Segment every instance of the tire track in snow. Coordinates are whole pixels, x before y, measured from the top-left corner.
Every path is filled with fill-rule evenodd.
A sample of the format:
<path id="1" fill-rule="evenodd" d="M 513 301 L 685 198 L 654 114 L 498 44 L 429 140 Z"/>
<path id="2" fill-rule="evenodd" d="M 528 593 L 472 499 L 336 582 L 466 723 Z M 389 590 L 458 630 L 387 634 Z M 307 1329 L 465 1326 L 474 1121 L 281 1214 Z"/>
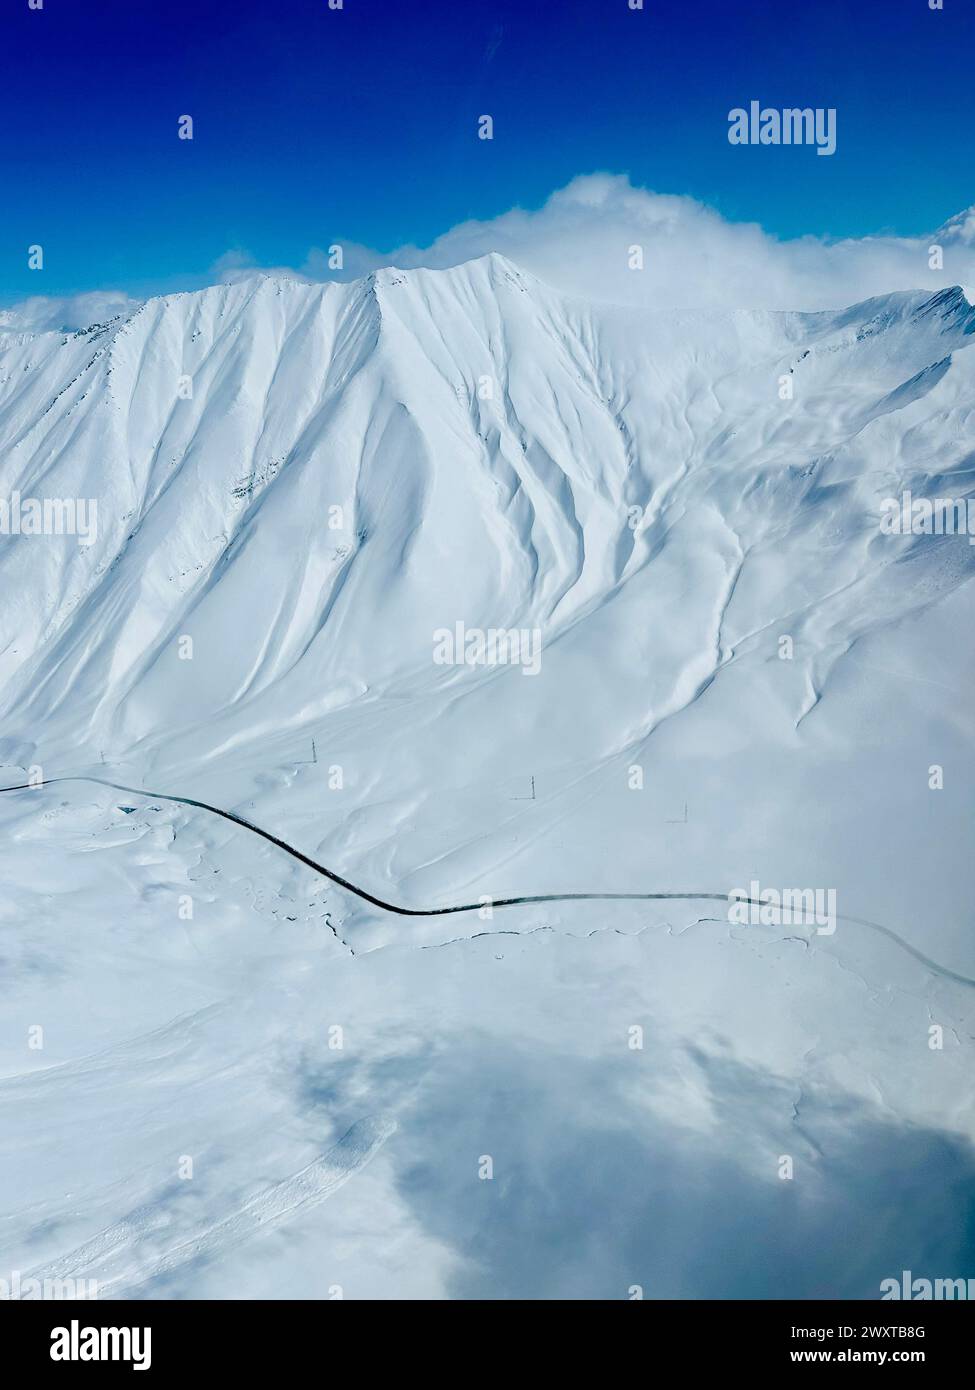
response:
<path id="1" fill-rule="evenodd" d="M 545 903 L 579 901 L 701 901 L 729 902 L 729 893 L 683 891 L 631 893 L 607 892 L 534 894 L 496 898 L 485 895 L 485 901 L 429 908 L 411 908 L 389 902 L 352 883 L 283 840 L 239 815 L 194 798 L 133 787 L 96 777 L 77 775 L 47 779 L 42 783 L 32 783 L 0 788 L 0 794 L 27 790 L 34 791 L 44 787 L 72 782 L 85 782 L 99 785 L 131 795 L 175 803 L 206 811 L 252 832 L 346 891 L 380 909 L 400 916 L 419 917 L 450 915 L 482 910 L 486 904 L 493 909 Z M 836 920 L 865 927 L 889 939 L 938 976 L 975 988 L 975 979 L 950 969 L 931 959 L 891 929 L 873 920 L 836 913 Z M 737 901 L 762 907 L 762 901 L 736 895 Z"/>
<path id="2" fill-rule="evenodd" d="M 66 1278 L 96 1278 L 99 1297 L 128 1298 L 151 1281 L 197 1261 L 218 1259 L 263 1229 L 276 1227 L 302 1208 L 313 1208 L 331 1196 L 372 1158 L 398 1126 L 394 1119 L 383 1115 L 366 1117 L 356 1122 L 329 1151 L 298 1172 L 259 1193 L 235 1211 L 199 1233 L 174 1245 L 150 1266 L 133 1265 L 106 1281 L 97 1280 L 97 1266 L 127 1248 L 131 1251 L 142 1237 L 156 1233 L 166 1222 L 165 1212 L 148 1204 L 131 1216 L 101 1231 L 71 1252 L 32 1272 L 32 1277 L 62 1280 Z"/>

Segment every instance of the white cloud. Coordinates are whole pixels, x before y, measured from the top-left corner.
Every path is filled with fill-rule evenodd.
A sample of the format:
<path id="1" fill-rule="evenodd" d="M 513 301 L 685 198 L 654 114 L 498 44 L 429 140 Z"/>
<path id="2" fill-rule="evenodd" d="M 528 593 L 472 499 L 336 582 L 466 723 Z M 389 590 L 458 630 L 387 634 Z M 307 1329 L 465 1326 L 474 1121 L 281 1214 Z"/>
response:
<path id="1" fill-rule="evenodd" d="M 387 258 L 398 265 L 448 266 L 495 249 L 554 286 L 572 294 L 652 307 L 803 309 L 836 308 L 897 289 L 936 289 L 945 285 L 975 283 L 975 207 L 960 214 L 937 233 L 910 238 L 879 236 L 833 241 L 811 236 L 780 241 L 753 223 L 730 223 L 709 207 L 688 197 L 659 194 L 633 186 L 624 175 L 595 174 L 578 177 L 533 213 L 516 209 L 490 221 L 463 223 L 443 235 L 428 248 L 402 247 Z M 937 242 L 943 249 L 943 270 L 929 268 L 929 248 Z M 643 248 L 644 270 L 628 269 L 629 248 Z"/>
<path id="2" fill-rule="evenodd" d="M 655 308 L 722 309 L 835 309 L 898 289 L 937 289 L 951 284 L 975 285 L 975 206 L 961 212 L 937 231 L 914 237 L 874 236 L 834 241 L 811 235 L 782 241 L 755 224 L 729 222 L 713 209 L 689 197 L 658 193 L 632 185 L 625 175 L 597 173 L 577 177 L 533 212 L 515 208 L 491 220 L 461 222 L 423 249 L 409 244 L 385 254 L 339 237 L 345 264 L 340 274 L 329 269 L 329 244 L 312 247 L 300 267 L 260 267 L 242 250 L 227 251 L 202 283 L 234 281 L 262 272 L 312 281 L 355 278 L 383 265 L 448 267 L 495 250 L 556 288 L 573 295 Z M 136 302 L 120 291 L 59 299 L 35 298 L 0 314 L 0 327 L 74 328 L 124 312 Z M 630 247 L 642 247 L 644 270 L 629 269 Z M 941 246 L 943 267 L 930 268 L 930 247 Z"/>
<path id="3" fill-rule="evenodd" d="M 104 323 L 121 314 L 130 313 L 140 302 L 121 291 L 96 291 L 75 296 L 57 297 L 34 296 L 6 310 L 0 310 L 0 330 L 23 331 L 72 331 L 98 323 Z"/>

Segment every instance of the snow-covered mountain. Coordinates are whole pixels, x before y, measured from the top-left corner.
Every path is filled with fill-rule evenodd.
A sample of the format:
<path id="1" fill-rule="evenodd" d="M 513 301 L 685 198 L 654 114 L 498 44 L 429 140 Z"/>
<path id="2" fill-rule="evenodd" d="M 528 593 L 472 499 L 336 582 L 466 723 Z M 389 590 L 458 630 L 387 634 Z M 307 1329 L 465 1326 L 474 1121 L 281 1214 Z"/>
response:
<path id="1" fill-rule="evenodd" d="M 902 292 L 824 313 L 657 313 L 567 299 L 496 254 L 444 271 L 388 269 L 347 285 L 265 278 L 155 299 L 73 334 L 0 326 L 0 498 L 83 500 L 97 521 L 89 535 L 0 535 L 0 781 L 89 774 L 232 808 L 376 895 L 416 908 L 524 894 L 747 890 L 749 882 L 835 891 L 838 929 L 733 924 L 715 902 L 546 904 L 405 923 L 335 888 L 248 832 L 151 796 L 139 805 L 85 782 L 0 797 L 12 979 L 2 1083 L 21 1104 L 2 1165 L 36 1142 L 46 1149 L 8 1226 L 18 1261 L 169 1295 L 196 1248 L 208 1252 L 203 1294 L 310 1292 L 349 1282 L 365 1293 L 505 1292 L 533 1277 L 537 1292 L 616 1297 L 647 1280 L 661 1294 L 783 1290 L 863 1295 L 932 1251 L 897 1248 L 863 1221 L 864 1260 L 852 1269 L 789 1253 L 820 1221 L 856 1224 L 866 1198 L 851 1173 L 903 1133 L 917 1162 L 970 1174 L 973 957 L 967 880 L 973 546 L 967 535 L 887 534 L 887 498 L 966 498 L 975 455 L 975 313 L 964 291 Z M 564 1142 L 587 1161 L 615 1134 L 593 1202 L 620 1200 L 642 1236 L 564 1270 L 504 1263 L 519 1229 L 557 1247 L 557 1228 L 479 1207 L 478 1156 L 491 1152 L 525 1202 L 562 1149 L 551 1082 L 568 1074 L 581 1101 Z M 533 633 L 538 667 L 442 660 L 458 627 Z M 659 1229 L 672 1165 L 695 1173 L 708 1233 Z M 76 1122 L 79 1090 L 100 1134 L 69 1202 L 58 1148 Z M 726 1211 L 729 1186 L 741 1196 L 741 1220 L 769 1222 L 764 1257 L 720 1273 L 741 1235 Z M 313 1215 L 294 1224 L 290 1180 L 327 1149 Z M 202 1182 L 173 1187 L 176 1156 L 207 1153 Z M 301 1247 L 271 1246 L 253 1254 L 260 1213 Z M 779 1215 L 782 1154 L 796 1160 L 796 1202 Z M 41 1010 L 55 1019 L 39 1052 L 21 1041 Z M 322 1030 L 335 1024 L 354 1038 L 338 1063 Z M 651 1180 L 632 1171 L 649 1152 L 662 1161 Z"/>

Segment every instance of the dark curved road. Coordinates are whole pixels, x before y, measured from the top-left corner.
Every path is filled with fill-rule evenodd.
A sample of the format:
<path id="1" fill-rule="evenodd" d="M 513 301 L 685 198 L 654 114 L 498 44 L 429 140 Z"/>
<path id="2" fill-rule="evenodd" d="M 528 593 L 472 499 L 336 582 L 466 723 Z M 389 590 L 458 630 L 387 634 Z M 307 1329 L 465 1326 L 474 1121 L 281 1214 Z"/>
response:
<path id="1" fill-rule="evenodd" d="M 484 902 L 427 908 L 412 908 L 389 902 L 352 883 L 283 840 L 235 813 L 194 798 L 129 786 L 98 777 L 77 775 L 51 778 L 37 784 L 30 783 L 0 788 L 0 794 L 41 788 L 71 782 L 87 782 L 135 796 L 175 803 L 208 812 L 257 835 L 351 894 L 383 910 L 400 916 L 421 917 L 457 914 L 480 910 L 487 905 L 494 909 L 550 902 L 586 901 L 712 901 L 728 904 L 729 893 L 681 891 L 677 892 L 621 893 L 556 893 L 489 898 Z M 956 972 L 932 960 L 886 926 L 870 920 L 836 913 L 837 920 L 865 927 L 886 937 L 926 967 L 942 977 L 975 988 L 975 979 Z M 742 897 L 738 901 L 764 906 L 759 900 Z"/>

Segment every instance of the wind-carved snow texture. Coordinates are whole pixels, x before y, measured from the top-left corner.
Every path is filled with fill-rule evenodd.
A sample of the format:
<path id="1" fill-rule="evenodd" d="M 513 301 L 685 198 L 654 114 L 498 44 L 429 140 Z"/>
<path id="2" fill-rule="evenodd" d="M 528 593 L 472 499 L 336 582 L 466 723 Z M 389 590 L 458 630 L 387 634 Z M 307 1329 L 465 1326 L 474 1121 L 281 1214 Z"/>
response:
<path id="1" fill-rule="evenodd" d="M 106 1296 L 480 1296 L 775 1295 L 871 1296 L 902 1269 L 968 1276 L 960 1235 L 972 1168 L 970 852 L 972 563 L 968 537 L 882 534 L 884 498 L 964 498 L 972 486 L 975 310 L 961 290 L 897 293 L 829 313 L 654 313 L 566 299 L 495 254 L 448 271 L 383 271 L 353 284 L 310 285 L 268 277 L 150 301 L 87 333 L 0 331 L 0 496 L 97 499 L 96 536 L 0 536 L 0 785 L 48 784 L 0 797 L 1 947 L 6 983 L 0 1064 L 0 1267 L 102 1279 Z M 752 884 L 835 890 L 837 928 L 737 924 L 698 901 L 538 901 L 573 894 L 747 893 Z M 435 663 L 436 631 L 538 630 L 541 668 Z M 402 918 L 381 904 L 429 910 L 515 898 L 503 911 Z M 916 1224 L 870 1218 L 879 1192 L 917 1213 Z M 351 1147 L 374 1162 L 345 1162 L 343 1134 L 382 1134 Z"/>

